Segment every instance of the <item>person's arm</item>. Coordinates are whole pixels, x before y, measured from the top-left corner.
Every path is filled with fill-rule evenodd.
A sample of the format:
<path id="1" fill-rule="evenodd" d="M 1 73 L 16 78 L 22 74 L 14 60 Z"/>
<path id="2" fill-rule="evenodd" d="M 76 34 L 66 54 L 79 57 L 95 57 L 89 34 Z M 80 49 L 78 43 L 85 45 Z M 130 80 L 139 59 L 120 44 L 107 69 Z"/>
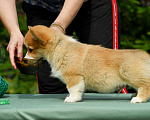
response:
<path id="1" fill-rule="evenodd" d="M 14 59 L 16 49 L 17 51 L 17 55 L 18 57 L 22 57 L 23 55 L 23 44 L 24 38 L 19 28 L 17 13 L 16 8 L 16 1 L 14 0 L 0 0 L 0 19 L 4 25 L 8 32 L 10 36 L 10 41 L 8 45 L 7 50 L 9 52 L 10 60 L 12 65 L 16 70 L 16 65 Z"/>
<path id="2" fill-rule="evenodd" d="M 62 25 L 64 29 L 66 29 L 75 17 L 78 12 L 80 9 L 84 1 L 85 0 L 65 0 L 63 7 L 60 13 L 54 22 L 55 23 L 60 23 L 60 25 Z M 56 29 L 58 31 L 62 32 L 59 28 L 55 27 L 53 28 Z"/>

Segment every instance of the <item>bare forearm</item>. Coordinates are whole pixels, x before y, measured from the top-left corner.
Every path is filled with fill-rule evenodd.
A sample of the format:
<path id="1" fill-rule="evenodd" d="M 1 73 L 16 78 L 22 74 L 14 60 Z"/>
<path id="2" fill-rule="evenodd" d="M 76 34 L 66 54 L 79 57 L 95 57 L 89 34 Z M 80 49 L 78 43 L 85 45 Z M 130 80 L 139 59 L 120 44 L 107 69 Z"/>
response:
<path id="1" fill-rule="evenodd" d="M 14 33 L 15 32 L 20 32 L 19 28 L 17 15 L 16 8 L 16 1 L 14 0 L 0 0 L 0 18 L 2 22 L 7 30 L 9 34 L 10 35 Z"/>
<path id="2" fill-rule="evenodd" d="M 17 55 L 18 57 L 22 57 L 23 55 L 23 45 L 24 37 L 21 32 L 19 28 L 18 21 L 17 13 L 16 8 L 16 3 L 15 5 L 16 1 L 14 0 L 0 0 L 0 18 L 2 22 L 7 30 L 10 36 L 10 40 L 8 46 L 7 45 L 7 50 L 9 53 L 10 60 L 13 67 L 16 69 L 16 65 L 15 63 L 14 56 Z M 17 50 L 17 54 L 16 52 Z"/>
<path id="3" fill-rule="evenodd" d="M 82 5 L 84 1 L 85 0 L 65 0 L 64 6 L 63 6 L 62 10 L 57 18 L 54 22 L 57 22 L 62 24 L 65 30 L 72 21 L 78 12 Z"/>

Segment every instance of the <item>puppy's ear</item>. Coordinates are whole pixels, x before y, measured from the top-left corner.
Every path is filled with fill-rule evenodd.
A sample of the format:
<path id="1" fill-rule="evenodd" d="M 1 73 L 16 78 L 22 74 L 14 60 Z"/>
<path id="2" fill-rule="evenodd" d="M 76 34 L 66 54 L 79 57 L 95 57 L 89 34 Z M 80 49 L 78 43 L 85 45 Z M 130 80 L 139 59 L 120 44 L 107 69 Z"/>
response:
<path id="1" fill-rule="evenodd" d="M 39 26 L 30 27 L 30 32 L 32 36 L 35 40 L 38 40 L 41 44 L 45 44 L 50 40 L 52 36 L 50 34 L 49 28 L 41 25 L 37 25 Z"/>

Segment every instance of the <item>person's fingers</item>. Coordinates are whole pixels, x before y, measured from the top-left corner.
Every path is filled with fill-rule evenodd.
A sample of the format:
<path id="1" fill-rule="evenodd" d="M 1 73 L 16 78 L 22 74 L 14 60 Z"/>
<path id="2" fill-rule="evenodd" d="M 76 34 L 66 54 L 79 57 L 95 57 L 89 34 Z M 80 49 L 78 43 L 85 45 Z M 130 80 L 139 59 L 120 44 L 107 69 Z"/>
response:
<path id="1" fill-rule="evenodd" d="M 10 38 L 9 44 L 8 45 L 7 50 L 9 53 L 10 61 L 12 65 L 16 70 L 17 67 L 15 61 L 15 56 L 19 57 L 20 59 L 21 60 L 22 60 L 23 54 L 23 46 L 24 42 L 23 42 L 24 40 L 24 36 L 23 35 L 19 33 L 20 34 L 12 34 Z"/>
<path id="2" fill-rule="evenodd" d="M 10 61 L 12 65 L 15 69 L 17 68 L 15 62 L 14 55 L 15 57 L 15 47 L 7 47 L 7 51 L 9 52 Z"/>
<path id="3" fill-rule="evenodd" d="M 17 56 L 18 56 L 20 61 L 22 61 L 23 55 L 23 41 L 19 41 L 21 42 L 18 42 L 17 52 Z"/>

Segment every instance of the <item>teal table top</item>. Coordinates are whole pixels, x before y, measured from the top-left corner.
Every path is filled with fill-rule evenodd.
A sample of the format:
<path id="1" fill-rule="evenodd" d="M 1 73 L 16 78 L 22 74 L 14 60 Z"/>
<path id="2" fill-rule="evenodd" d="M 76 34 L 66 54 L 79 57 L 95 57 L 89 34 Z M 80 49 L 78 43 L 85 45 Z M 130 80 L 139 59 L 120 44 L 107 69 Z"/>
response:
<path id="1" fill-rule="evenodd" d="M 130 103 L 131 95 L 133 94 L 107 94 L 89 93 L 85 93 L 83 97 L 83 98 L 82 102 L 72 103 L 64 103 L 64 100 L 67 95 L 68 94 L 5 94 L 1 99 L 5 100 L 9 100 L 9 104 L 7 105 L 0 105 L 0 120 L 20 120 L 24 119 L 29 120 L 42 120 L 49 119 L 53 120 L 58 119 L 71 120 L 75 119 L 80 120 L 108 120 L 106 119 L 115 120 L 138 120 L 136 119 L 143 120 L 150 120 L 150 98 L 146 103 L 142 103 L 136 104 Z"/>

